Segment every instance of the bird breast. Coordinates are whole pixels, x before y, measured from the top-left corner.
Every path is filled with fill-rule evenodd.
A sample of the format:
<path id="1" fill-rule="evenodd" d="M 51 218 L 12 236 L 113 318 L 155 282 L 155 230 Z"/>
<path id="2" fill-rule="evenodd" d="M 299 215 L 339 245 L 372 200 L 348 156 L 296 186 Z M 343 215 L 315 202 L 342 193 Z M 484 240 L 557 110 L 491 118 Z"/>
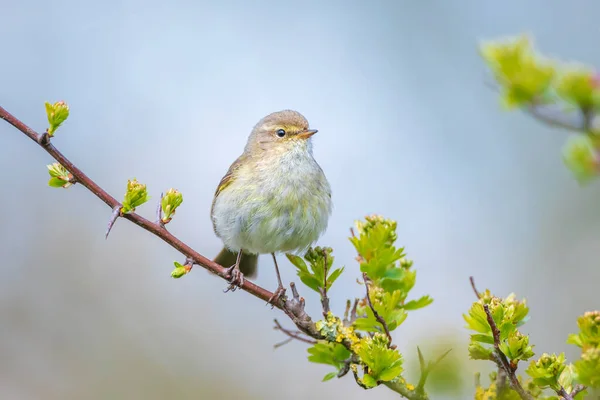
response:
<path id="1" fill-rule="evenodd" d="M 330 187 L 321 169 L 307 149 L 303 151 L 289 151 L 282 155 L 268 155 L 252 160 L 239 168 L 233 183 L 219 195 L 215 202 L 213 217 L 217 234 L 228 248 L 235 250 L 242 249 L 250 253 L 261 254 L 277 252 L 296 252 L 305 250 L 324 232 L 332 209 Z"/>

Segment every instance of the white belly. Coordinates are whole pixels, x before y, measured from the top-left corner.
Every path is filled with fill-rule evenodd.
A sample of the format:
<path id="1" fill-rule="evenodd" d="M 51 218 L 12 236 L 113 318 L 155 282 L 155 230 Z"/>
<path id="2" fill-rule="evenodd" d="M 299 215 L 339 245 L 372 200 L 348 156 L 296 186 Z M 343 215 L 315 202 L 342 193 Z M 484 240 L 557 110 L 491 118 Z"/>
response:
<path id="1" fill-rule="evenodd" d="M 326 229 L 332 207 L 329 184 L 315 161 L 310 156 L 310 161 L 315 165 L 305 170 L 294 170 L 292 174 L 285 174 L 286 168 L 277 168 L 270 177 L 268 173 L 245 180 L 240 177 L 248 175 L 243 173 L 216 198 L 213 210 L 213 221 L 216 233 L 223 241 L 226 247 L 235 251 L 241 249 L 249 253 L 260 254 L 283 252 L 298 252 L 303 251 L 313 244 Z"/>

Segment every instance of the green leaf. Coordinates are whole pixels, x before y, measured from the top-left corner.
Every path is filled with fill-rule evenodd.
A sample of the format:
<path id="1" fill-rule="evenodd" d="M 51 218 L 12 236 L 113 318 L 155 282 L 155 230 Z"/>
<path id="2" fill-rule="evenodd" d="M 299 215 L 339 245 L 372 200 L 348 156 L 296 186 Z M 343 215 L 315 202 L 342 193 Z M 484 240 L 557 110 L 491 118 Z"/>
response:
<path id="1" fill-rule="evenodd" d="M 576 180 L 581 184 L 584 185 L 597 178 L 599 174 L 598 152 L 594 143 L 590 137 L 586 135 L 579 135 L 569 137 L 563 149 L 563 161 L 566 166 L 571 172 Z"/>
<path id="2" fill-rule="evenodd" d="M 580 332 L 576 335 L 571 335 L 569 338 L 569 343 L 578 345 L 580 347 L 585 347 L 589 346 L 596 347 L 600 347 L 600 311 L 588 311 L 578 318 L 577 322 Z"/>
<path id="3" fill-rule="evenodd" d="M 494 344 L 494 339 L 492 335 L 490 334 L 474 334 L 470 336 L 472 341 L 474 341 L 489 344 Z"/>
<path id="4" fill-rule="evenodd" d="M 327 279 L 328 289 L 334 283 L 341 274 L 344 271 L 345 267 L 342 267 L 337 269 L 332 272 L 331 273 Z"/>
<path id="5" fill-rule="evenodd" d="M 424 296 L 423 296 L 417 300 L 412 300 L 404 304 L 403 307 L 406 310 L 414 310 L 418 309 L 423 308 L 429 305 L 433 302 L 433 300 L 430 296 L 426 295 Z"/>
<path id="6" fill-rule="evenodd" d="M 550 63 L 542 61 L 537 55 L 529 38 L 522 34 L 520 37 L 499 41 L 483 43 L 480 48 L 481 54 L 501 86 L 503 103 L 509 109 L 529 103 L 544 95 L 550 87 L 555 75 L 555 69 Z"/>
<path id="7" fill-rule="evenodd" d="M 300 274 L 299 272 L 298 275 L 302 282 L 308 287 L 317 292 L 319 292 L 319 288 L 323 285 L 318 281 L 317 278 L 312 275 Z"/>
<path id="8" fill-rule="evenodd" d="M 306 273 L 309 273 L 307 266 L 304 260 L 300 257 L 292 254 L 287 253 L 285 254 L 289 261 L 299 270 Z"/>
<path id="9" fill-rule="evenodd" d="M 493 350 L 484 347 L 478 343 L 471 343 L 468 348 L 469 356 L 471 359 L 478 360 L 491 360 L 492 356 Z"/>
<path id="10" fill-rule="evenodd" d="M 175 268 L 171 273 L 171 277 L 176 279 L 180 278 L 185 275 L 190 271 L 190 268 L 183 265 L 175 261 L 175 263 L 174 261 Z"/>
<path id="11" fill-rule="evenodd" d="M 365 374 L 362 378 L 361 380 L 364 385 L 368 388 L 373 388 L 377 386 L 378 386 L 378 384 L 376 380 L 371 376 L 367 374 Z"/>
<path id="12" fill-rule="evenodd" d="M 463 315 L 463 317 L 467 323 L 467 328 L 473 330 L 477 332 L 486 334 L 491 333 L 491 329 L 489 324 L 487 318 L 483 305 L 478 301 L 473 303 L 472 307 L 469 311 L 468 315 Z"/>
<path id="13" fill-rule="evenodd" d="M 510 360 L 515 361 L 521 360 L 526 361 L 530 358 L 533 357 L 534 353 L 531 346 L 529 346 L 529 336 L 523 335 L 518 331 L 514 331 L 509 334 L 508 338 L 500 343 L 500 349 Z"/>
<path id="14" fill-rule="evenodd" d="M 70 183 L 68 182 L 56 177 L 52 177 L 48 182 L 48 184 L 50 187 L 61 188 L 66 184 Z"/>
<path id="15" fill-rule="evenodd" d="M 345 360 L 349 358 L 352 354 L 344 346 L 338 343 L 330 342 L 320 342 L 307 349 L 309 355 L 308 359 L 310 362 L 331 365 L 339 369 L 344 365 Z"/>
<path id="16" fill-rule="evenodd" d="M 583 110 L 589 110 L 594 106 L 595 98 L 597 91 L 594 78 L 595 74 L 593 70 L 587 67 L 580 65 L 573 65 L 562 72 L 558 78 L 555 86 L 557 94 L 565 100 Z"/>
<path id="17" fill-rule="evenodd" d="M 527 374 L 533 378 L 533 382 L 541 388 L 545 388 L 549 387 L 555 390 L 559 389 L 558 384 L 558 379 L 565 368 L 565 357 L 563 352 L 558 356 L 554 354 L 550 355 L 545 353 L 536 361 L 532 361 L 526 371 Z"/>
<path id="18" fill-rule="evenodd" d="M 402 372 L 402 358 L 399 352 L 395 349 L 389 348 L 387 338 L 381 334 L 376 334 L 372 337 L 366 337 L 362 339 L 357 347 L 356 353 L 364 364 L 368 367 L 368 375 L 372 377 L 374 382 L 383 381 L 390 381 L 399 377 Z M 363 376 L 363 382 L 367 375 Z"/>
<path id="19" fill-rule="evenodd" d="M 385 320 L 389 330 L 393 331 L 406 319 L 408 315 L 401 305 L 403 294 L 400 290 L 392 293 L 385 292 L 380 288 L 370 284 L 370 296 L 373 306 L 379 315 Z M 360 309 L 360 314 L 365 316 L 356 319 L 355 324 L 355 329 L 371 332 L 379 331 L 383 333 L 383 328 L 380 322 L 376 318 L 370 307 L 366 306 Z"/>
<path id="20" fill-rule="evenodd" d="M 287 257 L 297 270 L 297 275 L 304 284 L 316 292 L 320 293 L 321 289 L 325 287 L 329 289 L 333 283 L 340 275 L 343 271 L 344 267 L 332 271 L 332 266 L 334 259 L 331 248 L 326 248 L 317 247 L 311 248 L 305 254 L 304 259 L 292 254 L 286 254 Z M 324 278 L 327 271 L 327 279 Z M 308 264 L 304 260 L 308 262 Z"/>
<path id="21" fill-rule="evenodd" d="M 572 344 L 577 346 L 581 348 L 582 346 L 583 348 L 583 344 L 582 340 L 578 334 L 569 334 L 567 341 L 568 344 Z"/>
<path id="22" fill-rule="evenodd" d="M 57 187 L 67 188 L 72 185 L 71 179 L 73 178 L 70 173 L 60 163 L 56 162 L 52 164 L 47 165 L 48 171 L 51 178 L 48 183 L 49 186 L 59 188 Z"/>
<path id="23" fill-rule="evenodd" d="M 581 354 L 581 359 L 577 360 L 574 364 L 575 369 L 579 382 L 587 386 L 594 388 L 600 388 L 600 348 L 589 347 Z"/>
<path id="24" fill-rule="evenodd" d="M 330 380 L 336 377 L 337 376 L 337 372 L 331 372 L 327 374 L 326 374 L 323 379 L 322 382 L 325 382 Z"/>

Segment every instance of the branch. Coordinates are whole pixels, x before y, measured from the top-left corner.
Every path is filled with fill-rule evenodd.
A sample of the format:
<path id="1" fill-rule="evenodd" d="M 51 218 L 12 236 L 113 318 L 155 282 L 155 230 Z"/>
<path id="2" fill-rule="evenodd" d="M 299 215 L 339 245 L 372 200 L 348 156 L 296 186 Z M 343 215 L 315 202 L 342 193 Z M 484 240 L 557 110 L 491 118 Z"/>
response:
<path id="1" fill-rule="evenodd" d="M 540 104 L 530 104 L 523 110 L 539 121 L 551 127 L 556 127 L 578 132 L 585 132 L 591 127 L 592 114 L 581 111 L 580 112 L 577 117 L 566 113 L 559 109 L 559 107 Z"/>
<path id="2" fill-rule="evenodd" d="M 392 348 L 392 338 L 388 327 L 385 319 L 381 317 L 375 309 L 371 301 L 370 296 L 368 277 L 366 273 L 363 273 L 363 278 L 365 282 L 366 292 L 366 296 L 368 304 L 372 311 L 377 321 L 381 324 L 388 339 L 388 347 Z"/>
<path id="3" fill-rule="evenodd" d="M 359 301 L 359 299 L 355 298 L 353 305 L 350 300 L 347 300 L 344 316 L 343 322 L 345 326 L 349 326 L 353 325 L 357 318 L 357 309 Z"/>
<path id="4" fill-rule="evenodd" d="M 161 211 L 159 203 L 156 213 L 157 222 L 153 222 L 133 212 L 121 213 L 122 204 L 109 194 L 68 159 L 51 143 L 51 139 L 48 133 L 39 134 L 0 106 L 0 117 L 24 134 L 40 146 L 73 175 L 74 181 L 85 187 L 112 210 L 111 221 L 108 232 L 118 217 L 126 219 L 130 221 L 159 238 L 185 256 L 185 267 L 191 269 L 194 265 L 198 265 L 229 282 L 232 278 L 227 268 L 220 265 L 202 255 L 190 247 L 167 230 L 161 220 Z M 292 339 L 296 339 L 313 345 L 318 340 L 327 340 L 321 334 L 312 320 L 305 310 L 305 300 L 299 294 L 294 282 L 290 282 L 292 298 L 282 297 L 273 305 L 284 312 L 298 328 L 299 332 L 290 331 L 284 328 L 275 320 L 277 328 Z M 411 391 L 403 381 L 384 383 L 387 387 L 411 400 L 428 400 L 427 394 Z M 246 292 L 266 302 L 274 296 L 272 292 L 246 280 L 240 288 Z M 367 284 L 367 299 L 377 319 L 383 326 L 391 345 L 391 337 L 387 325 L 374 309 L 369 297 L 369 289 Z M 352 309 L 349 323 L 353 323 L 356 317 L 357 298 Z M 353 373 L 359 384 L 361 384 L 354 368 Z M 351 351 L 351 346 L 345 342 L 341 343 Z M 348 372 L 346 368 L 352 369 L 350 365 L 342 370 L 344 374 Z M 322 305 L 328 310 L 328 300 Z M 306 338 L 300 335 L 304 334 L 313 339 Z M 322 296 L 326 299 L 326 290 Z"/>
<path id="5" fill-rule="evenodd" d="M 550 104 L 545 104 L 542 102 L 534 102 L 525 106 L 522 110 L 539 121 L 547 125 L 552 127 L 565 129 L 571 131 L 587 133 L 586 132 L 591 128 L 594 116 L 594 113 L 589 110 L 583 110 L 579 109 L 577 116 L 565 112 L 556 105 Z M 497 83 L 486 81 L 486 85 L 497 92 L 501 90 Z"/>
<path id="6" fill-rule="evenodd" d="M 524 389 L 518 379 L 516 373 L 516 368 L 511 365 L 506 356 L 500 349 L 500 332 L 494 320 L 489 308 L 489 304 L 483 304 L 489 326 L 491 327 L 494 343 L 494 360 L 498 367 L 500 369 L 505 373 L 510 383 L 511 388 L 516 391 L 523 400 L 534 400 L 533 396 Z M 480 293 L 477 289 L 473 277 L 470 277 L 471 286 L 479 300 L 481 297 Z"/>
<path id="7" fill-rule="evenodd" d="M 576 396 L 576 395 L 585 390 L 586 390 L 587 387 L 583 385 L 579 384 L 577 384 L 570 393 L 567 393 L 565 389 L 561 385 L 560 390 L 559 389 L 556 393 L 560 396 L 561 396 L 563 400 L 574 400 Z"/>
<path id="8" fill-rule="evenodd" d="M 295 339 L 303 342 L 309 344 L 313 345 L 318 342 L 315 340 L 306 338 L 302 336 L 302 332 L 298 331 L 294 332 L 287 329 L 282 326 L 277 319 L 274 319 L 275 327 L 274 329 L 282 332 L 290 338 L 285 341 L 275 345 L 276 348 L 287 343 L 291 340 Z"/>
<path id="9" fill-rule="evenodd" d="M 39 134 L 0 106 L 0 117 L 27 136 L 41 147 L 73 175 L 77 182 L 85 187 L 113 210 L 119 210 L 123 205 L 109 194 L 77 167 L 58 150 L 53 146 L 47 133 Z M 168 231 L 158 223 L 153 222 L 133 212 L 124 214 L 120 216 L 130 221 L 161 239 L 184 255 L 187 259 L 226 280 L 231 279 L 228 269 L 216 263 L 197 252 Z M 274 306 L 284 311 L 292 320 L 301 331 L 316 339 L 322 338 L 310 317 L 304 310 L 304 300 L 299 301 L 299 295 L 290 300 L 280 299 Z M 272 292 L 246 280 L 241 289 L 254 296 L 266 302 L 273 296 Z M 295 292 L 295 286 L 291 289 Z"/>
<path id="10" fill-rule="evenodd" d="M 323 315 L 326 319 L 330 310 L 329 299 L 327 296 L 327 280 L 328 268 L 327 264 L 328 260 L 327 256 L 327 252 L 323 249 L 324 261 L 324 269 L 323 286 L 320 290 L 322 307 L 323 311 Z"/>

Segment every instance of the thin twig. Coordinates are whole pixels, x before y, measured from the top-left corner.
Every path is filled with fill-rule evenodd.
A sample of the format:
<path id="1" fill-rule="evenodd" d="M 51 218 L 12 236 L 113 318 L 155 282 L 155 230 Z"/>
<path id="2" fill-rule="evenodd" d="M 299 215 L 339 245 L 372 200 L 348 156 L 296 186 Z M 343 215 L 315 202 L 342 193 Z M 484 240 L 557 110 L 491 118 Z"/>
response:
<path id="1" fill-rule="evenodd" d="M 288 337 L 288 338 L 280 342 L 275 344 L 273 347 L 276 349 L 285 345 L 293 341 L 295 339 L 292 337 Z"/>
<path id="2" fill-rule="evenodd" d="M 481 297 L 481 295 L 477 289 L 474 281 L 474 277 L 472 276 L 470 276 L 470 280 L 471 286 L 477 298 L 480 299 Z"/>
<path id="3" fill-rule="evenodd" d="M 492 332 L 494 344 L 494 351 L 493 358 L 499 369 L 504 371 L 506 377 L 509 380 L 511 388 L 516 391 L 523 400 L 533 400 L 532 395 L 525 390 L 520 383 L 516 374 L 516 366 L 511 365 L 505 354 L 500 350 L 500 332 L 493 318 L 488 304 L 483 304 L 484 312 L 485 310 L 487 320 Z M 474 279 L 471 275 L 470 280 L 471 286 L 477 298 L 481 300 L 481 293 L 477 290 Z"/>
<path id="4" fill-rule="evenodd" d="M 351 326 L 356 321 L 357 317 L 357 309 L 359 301 L 359 299 L 357 298 L 355 298 L 350 314 L 350 318 L 349 323 Z"/>
<path id="5" fill-rule="evenodd" d="M 576 395 L 585 390 L 586 390 L 587 387 L 583 385 L 579 384 L 577 384 L 570 393 L 567 393 L 565 389 L 561 385 L 560 390 L 556 391 L 557 394 L 562 397 L 563 400 L 574 400 L 576 396 Z"/>
<path id="6" fill-rule="evenodd" d="M 304 334 L 303 333 L 299 331 L 291 331 L 285 328 L 281 325 L 277 319 L 274 319 L 275 327 L 274 329 L 281 331 L 291 339 L 294 339 L 313 345 L 317 343 L 317 341 L 312 339 L 306 338 L 300 335 Z M 286 343 L 280 343 L 274 347 L 278 347 Z"/>
<path id="7" fill-rule="evenodd" d="M 573 114 L 569 114 L 560 109 L 556 104 L 546 104 L 542 102 L 535 102 L 524 106 L 523 111 L 539 121 L 549 126 L 577 132 L 587 132 L 591 127 L 594 116 L 593 112 L 580 109 L 575 119 Z M 500 92 L 500 87 L 496 82 L 485 81 L 486 86 L 497 92 Z"/>
<path id="8" fill-rule="evenodd" d="M 321 298 L 321 302 L 323 311 L 323 315 L 326 319 L 330 311 L 329 300 L 327 296 L 327 280 L 328 268 L 327 261 L 328 263 L 327 252 L 323 249 L 324 263 L 324 269 L 323 286 L 320 290 Z"/>
<path id="9" fill-rule="evenodd" d="M 388 347 L 392 347 L 392 338 L 389 329 L 385 320 L 378 313 L 375 309 L 372 303 L 370 296 L 369 283 L 367 274 L 363 272 L 363 278 L 365 282 L 366 292 L 366 296 L 368 304 L 372 311 L 377 321 L 381 324 L 388 339 Z"/>
<path id="10" fill-rule="evenodd" d="M 353 375 L 356 382 L 359 386 L 366 390 L 367 389 L 369 389 L 369 387 L 368 387 L 361 381 L 357 371 L 356 368 L 352 368 Z"/>
<path id="11" fill-rule="evenodd" d="M 534 400 L 533 396 L 526 391 L 521 385 L 516 374 L 516 369 L 512 367 L 505 354 L 500 349 L 500 332 L 494 320 L 489 308 L 488 304 L 484 304 L 483 307 L 486 314 L 488 323 L 492 331 L 494 342 L 494 346 L 495 350 L 494 357 L 498 367 L 503 369 L 506 373 L 511 385 L 512 389 L 516 391 L 523 400 Z"/>
<path id="12" fill-rule="evenodd" d="M 343 319 L 342 321 L 345 326 L 348 326 L 349 320 L 349 314 L 352 302 L 348 299 L 346 302 L 346 307 L 344 313 Z"/>

